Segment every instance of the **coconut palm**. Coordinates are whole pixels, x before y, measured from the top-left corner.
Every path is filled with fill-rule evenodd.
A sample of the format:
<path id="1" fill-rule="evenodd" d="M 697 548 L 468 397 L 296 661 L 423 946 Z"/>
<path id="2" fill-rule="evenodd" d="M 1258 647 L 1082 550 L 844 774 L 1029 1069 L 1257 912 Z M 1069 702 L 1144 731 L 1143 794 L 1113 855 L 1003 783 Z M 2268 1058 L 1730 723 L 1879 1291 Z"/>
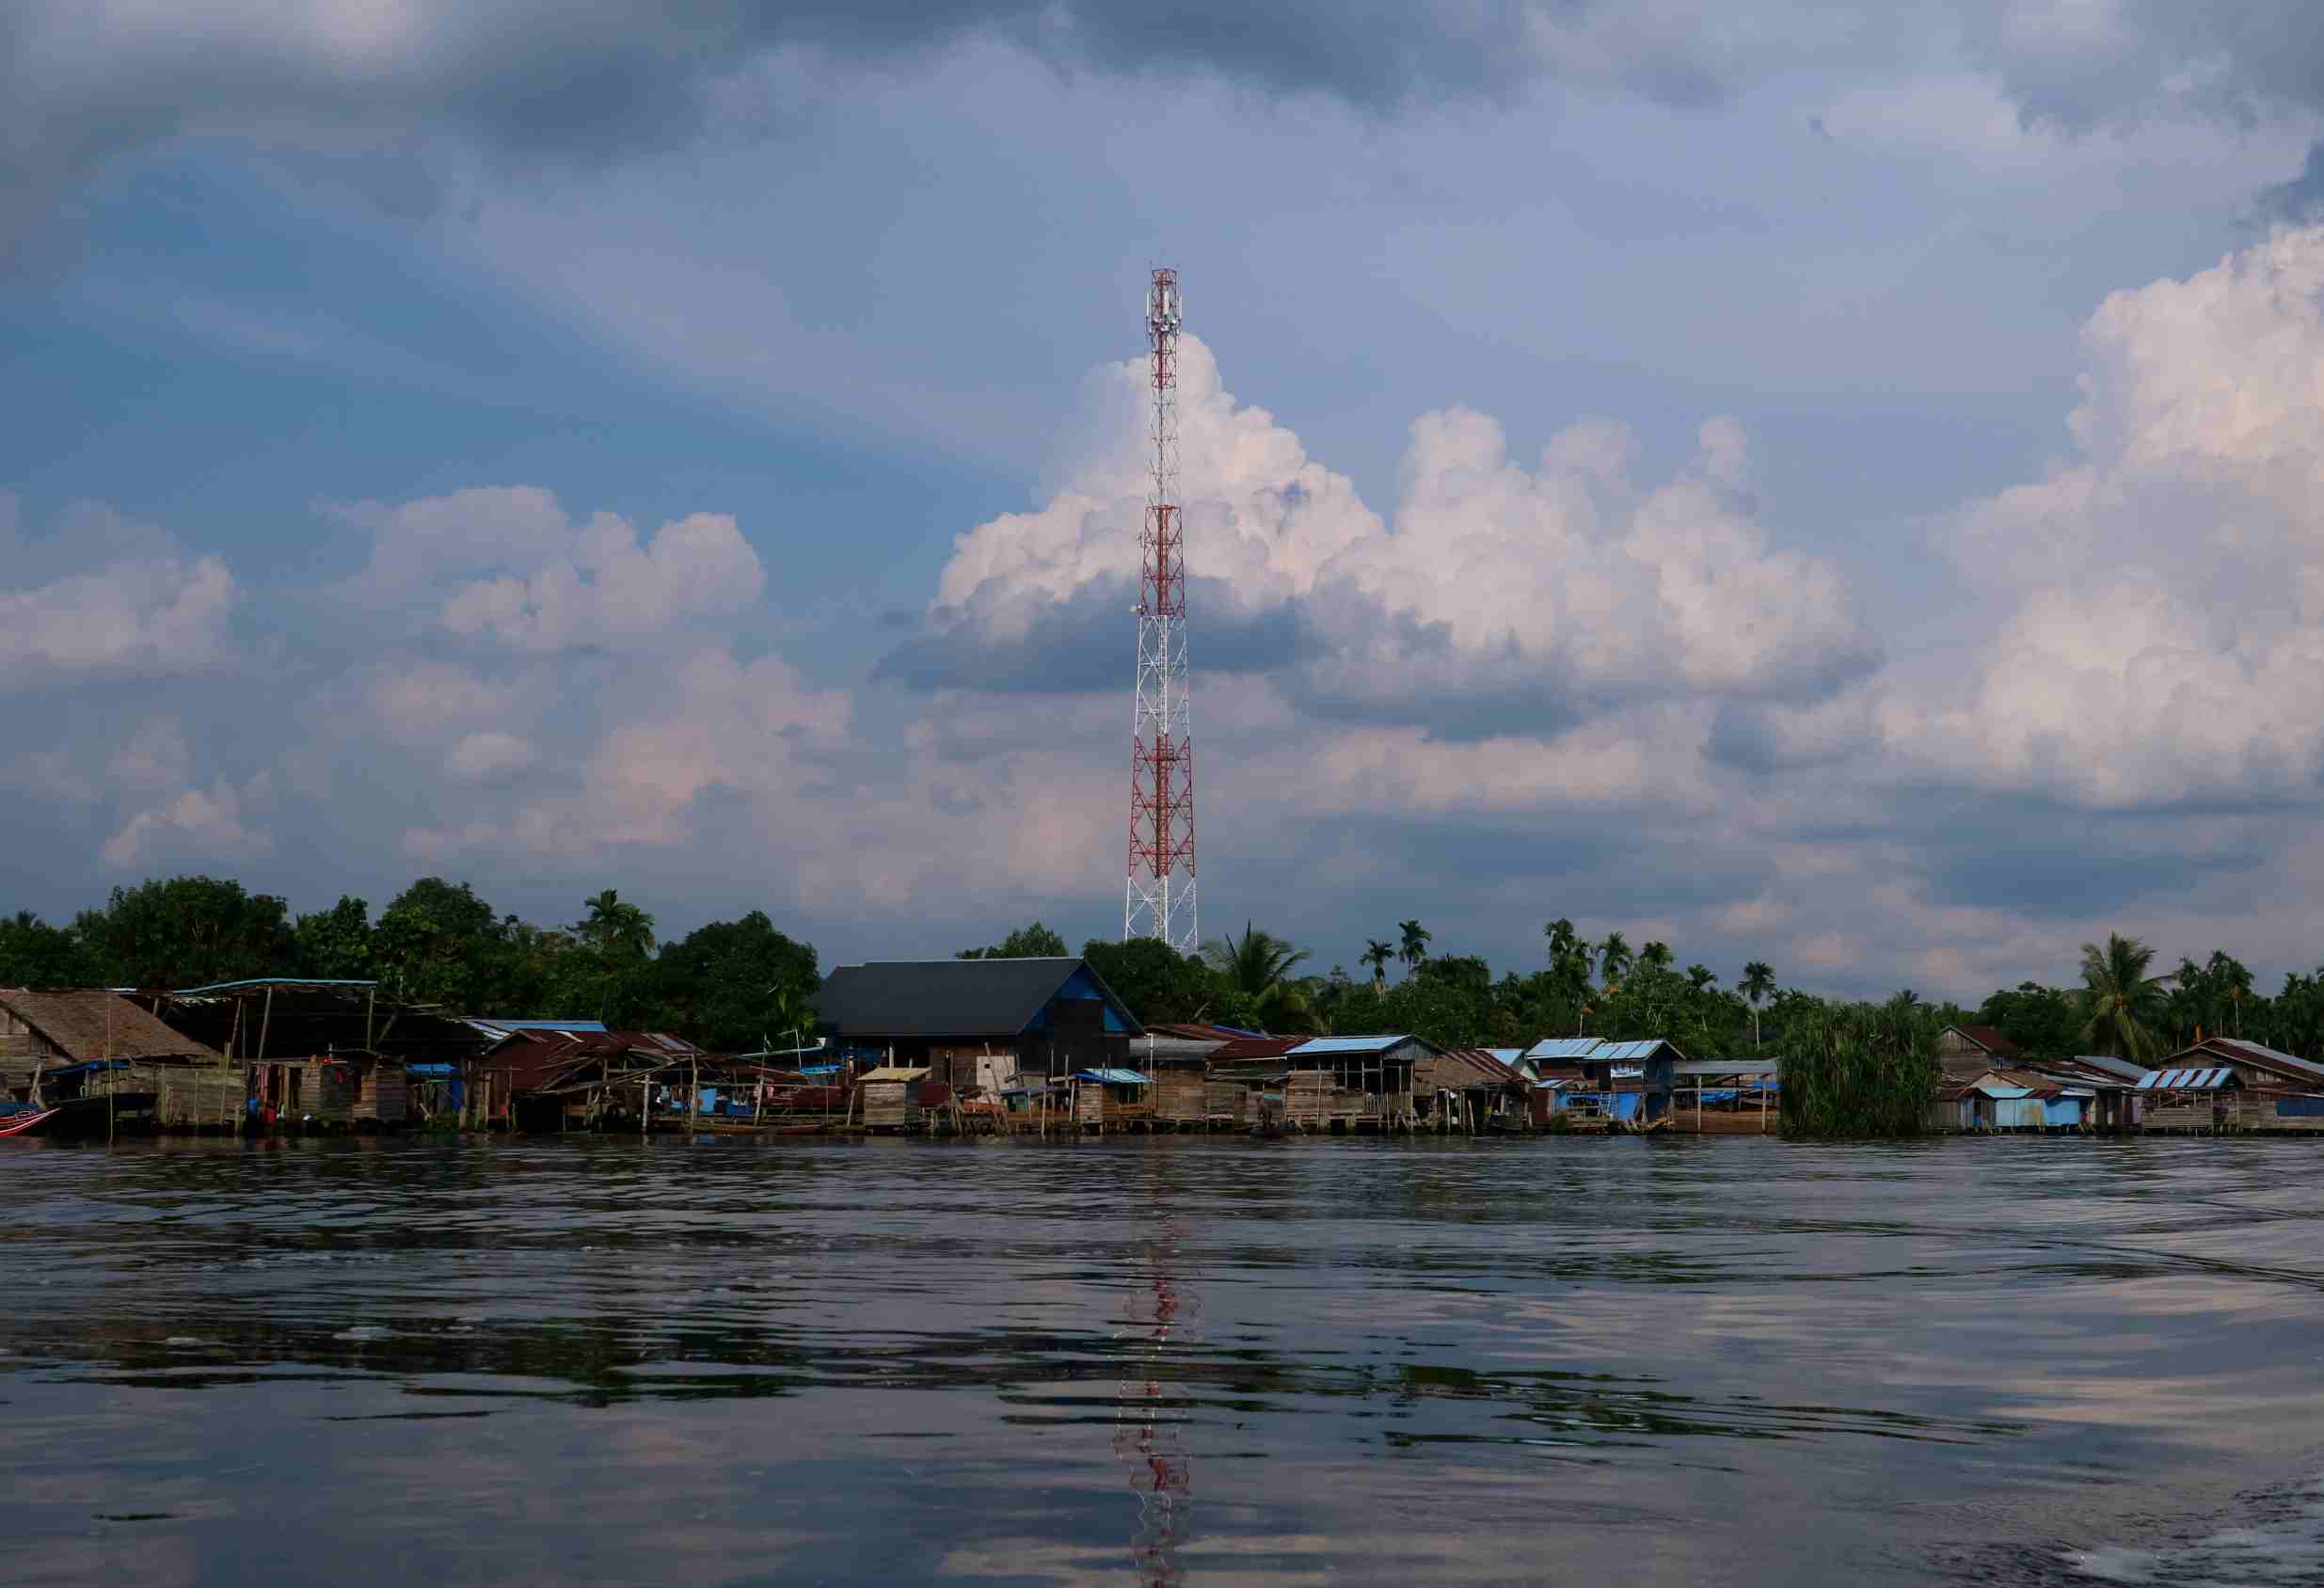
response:
<path id="1" fill-rule="evenodd" d="M 1763 961 L 1748 961 L 1737 987 L 1752 1009 L 1755 1051 L 1759 1043 L 1759 1005 L 1773 995 L 1775 989 L 1775 975 L 1770 965 Z"/>
<path id="2" fill-rule="evenodd" d="M 2151 1065 L 2159 1055 L 2160 1043 L 2155 1027 L 2168 1013 L 2166 987 L 2173 977 L 2147 976 L 2156 952 L 2139 940 L 2110 933 L 2104 948 L 2093 943 L 2083 945 L 2082 1035 L 2097 1054 Z"/>
<path id="3" fill-rule="evenodd" d="M 1634 961 L 1634 956 L 1622 931 L 1610 930 L 1598 948 L 1600 978 L 1608 993 L 1618 991 L 1620 978 L 1628 973 Z"/>
<path id="4" fill-rule="evenodd" d="M 1397 956 L 1410 972 L 1427 958 L 1427 945 L 1432 936 L 1416 918 L 1399 923 L 1402 941 Z"/>
<path id="5" fill-rule="evenodd" d="M 1667 944 L 1660 941 L 1648 941 L 1639 953 L 1639 963 L 1642 969 L 1667 969 L 1674 961 L 1673 951 Z"/>
<path id="6" fill-rule="evenodd" d="M 1290 978 L 1291 970 L 1310 957 L 1308 950 L 1298 948 L 1270 933 L 1260 931 L 1249 922 L 1240 939 L 1231 937 L 1213 940 L 1202 946 L 1202 959 L 1264 1014 L 1297 1016 L 1305 1013 L 1307 1003 L 1303 990 Z"/>
<path id="7" fill-rule="evenodd" d="M 2214 951 L 2206 967 L 2208 978 L 2225 998 L 2232 1017 L 2234 1034 L 2239 1038 L 2241 1034 L 2240 1009 L 2242 1002 L 2252 990 L 2253 979 L 2252 972 L 2232 957 L 2221 951 Z"/>
<path id="8" fill-rule="evenodd" d="M 1360 962 L 1370 967 L 1373 974 L 1373 985 L 1376 992 L 1385 990 L 1385 966 L 1395 954 L 1390 943 L 1380 940 L 1367 940 L 1367 947 L 1360 957 Z"/>

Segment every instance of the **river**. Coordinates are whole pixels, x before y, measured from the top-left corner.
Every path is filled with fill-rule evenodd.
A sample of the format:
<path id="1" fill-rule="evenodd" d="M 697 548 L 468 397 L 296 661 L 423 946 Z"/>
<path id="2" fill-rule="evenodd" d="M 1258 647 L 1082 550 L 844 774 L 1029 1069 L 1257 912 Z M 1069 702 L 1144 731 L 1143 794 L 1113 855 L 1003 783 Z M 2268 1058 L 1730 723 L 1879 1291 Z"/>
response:
<path id="1" fill-rule="evenodd" d="M 0 1145 L 0 1444 L 8 1580 L 28 1583 L 1073 1582 L 2197 1583 L 2324 1580 L 2324 1147 L 2313 1141 L 1962 1139 L 1897 1146 L 1807 1146 L 1756 1138 L 1272 1143 L 1167 1136 L 1074 1144 L 514 1139 Z"/>

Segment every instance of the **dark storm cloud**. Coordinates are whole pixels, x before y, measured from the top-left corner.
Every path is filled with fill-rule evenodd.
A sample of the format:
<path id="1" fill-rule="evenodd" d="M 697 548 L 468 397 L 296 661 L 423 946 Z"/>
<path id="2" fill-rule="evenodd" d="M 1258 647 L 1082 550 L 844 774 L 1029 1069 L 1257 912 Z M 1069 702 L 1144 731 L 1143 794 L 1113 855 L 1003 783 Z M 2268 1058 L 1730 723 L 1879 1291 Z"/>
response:
<path id="1" fill-rule="evenodd" d="M 1512 639 L 1498 645 L 1461 645 L 1447 623 L 1422 620 L 1343 583 L 1308 596 L 1255 608 L 1222 580 L 1189 580 L 1190 659 L 1197 676 L 1203 673 L 1268 675 L 1301 713 L 1322 721 L 1423 728 L 1437 740 L 1462 744 L 1515 734 L 1552 738 L 1620 707 L 1722 691 L 1669 676 L 1594 677 L 1573 657 L 1520 649 Z M 1011 623 L 978 607 L 939 611 L 881 659 L 872 676 L 915 690 L 966 689 L 999 694 L 1062 695 L 1116 692 L 1126 688 L 1134 654 L 1134 589 L 1127 580 L 1091 580 L 1059 601 L 1022 595 L 1030 621 Z M 1749 703 L 1814 704 L 1877 671 L 1883 657 L 1875 643 L 1858 642 L 1803 654 L 1727 691 L 1747 716 Z"/>
<path id="2" fill-rule="evenodd" d="M 1973 56 L 1998 76 L 2012 98 L 2030 116 L 2077 130 L 2150 114 L 2170 100 L 2210 114 L 2249 120 L 2286 107 L 2324 110 L 2324 39 L 2312 0 L 2245 0 L 2234 5 L 2190 5 L 2182 0 L 2125 0 L 2114 8 L 1994 4 L 1973 10 L 1966 31 Z"/>
<path id="3" fill-rule="evenodd" d="M 1597 0 L 1431 5 L 1394 0 L 1177 0 L 1138 5 L 1070 0 L 417 0 L 313 14 L 247 0 L 187 0 L 138 23 L 82 0 L 35 0 L 0 9 L 0 194 L 24 230 L 110 158 L 184 133 L 263 131 L 277 153 L 310 141 L 354 164 L 395 156 L 398 141 L 434 134 L 467 136 L 504 158 L 597 161 L 674 145 L 723 114 L 747 126 L 782 120 L 781 89 L 748 73 L 789 46 L 858 64 L 892 62 L 977 38 L 1011 42 L 1066 70 L 1214 74 L 1272 93 L 1313 93 L 1383 112 L 1411 102 L 1504 93 L 1557 67 L 1529 45 L 1539 18 L 1585 26 L 1620 11 Z M 1609 47 L 1587 54 L 1567 71 L 1670 101 L 1715 98 L 1720 80 L 1689 30 L 1622 25 Z"/>
<path id="4" fill-rule="evenodd" d="M 1003 694 L 1077 694 L 1126 689 L 1136 656 L 1136 589 L 1129 580 L 1089 581 L 1062 601 L 1040 604 L 1024 637 L 998 638 L 974 612 L 940 611 L 885 655 L 874 668 L 873 678 L 916 690 L 970 689 Z M 1192 578 L 1188 582 L 1188 608 L 1202 616 L 1188 628 L 1197 671 L 1267 673 L 1296 662 L 1313 644 L 1291 607 L 1248 610 L 1218 581 Z"/>

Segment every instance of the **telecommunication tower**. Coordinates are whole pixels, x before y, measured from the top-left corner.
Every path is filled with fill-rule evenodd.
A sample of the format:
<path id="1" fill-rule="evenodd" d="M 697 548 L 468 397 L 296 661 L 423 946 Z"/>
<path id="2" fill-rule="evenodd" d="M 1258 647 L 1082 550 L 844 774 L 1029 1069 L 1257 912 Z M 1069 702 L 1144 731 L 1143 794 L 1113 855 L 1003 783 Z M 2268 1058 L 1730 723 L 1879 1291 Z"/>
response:
<path id="1" fill-rule="evenodd" d="M 1137 659 L 1130 839 L 1123 938 L 1154 937 L 1188 955 L 1199 948 L 1191 742 L 1175 388 L 1175 366 L 1182 301 L 1175 269 L 1160 268 L 1153 271 L 1145 306 L 1153 393 L 1151 481 L 1140 539 L 1142 560 Z"/>

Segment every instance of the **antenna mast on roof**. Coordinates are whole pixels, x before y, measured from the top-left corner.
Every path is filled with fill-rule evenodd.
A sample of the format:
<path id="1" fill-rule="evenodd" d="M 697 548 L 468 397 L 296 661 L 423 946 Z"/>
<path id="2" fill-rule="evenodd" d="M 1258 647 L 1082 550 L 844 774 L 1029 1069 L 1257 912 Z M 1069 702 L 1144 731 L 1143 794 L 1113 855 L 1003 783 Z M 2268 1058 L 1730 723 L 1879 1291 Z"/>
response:
<path id="1" fill-rule="evenodd" d="M 1176 270 L 1166 267 L 1153 270 L 1146 306 L 1153 396 L 1151 484 L 1141 534 L 1141 576 L 1134 722 L 1132 801 L 1123 938 L 1154 937 L 1188 955 L 1198 948 L 1192 758 L 1175 392 L 1175 365 L 1182 308 Z"/>

